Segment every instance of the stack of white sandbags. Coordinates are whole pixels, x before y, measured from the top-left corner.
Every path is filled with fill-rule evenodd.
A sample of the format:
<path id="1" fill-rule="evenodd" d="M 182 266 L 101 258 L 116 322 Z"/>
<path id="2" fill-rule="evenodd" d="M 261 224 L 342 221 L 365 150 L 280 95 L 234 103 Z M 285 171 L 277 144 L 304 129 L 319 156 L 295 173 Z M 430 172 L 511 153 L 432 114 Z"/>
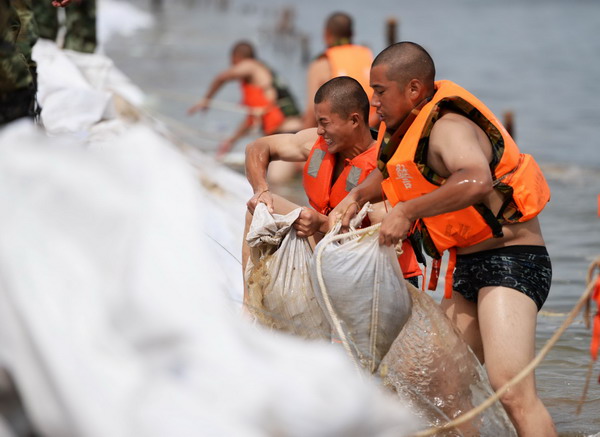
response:
<path id="1" fill-rule="evenodd" d="M 0 342 L 0 366 L 7 369 L 15 381 L 33 422 L 48 436 L 295 435 L 383 435 L 390 430 L 402 436 L 414 427 L 404 407 L 384 396 L 371 381 L 361 381 L 344 355 L 330 345 L 309 343 L 268 333 L 245 323 L 229 304 L 225 276 L 233 274 L 220 266 L 204 230 L 210 227 L 203 191 L 193 168 L 173 146 L 146 126 L 138 125 L 98 147 L 86 148 L 77 140 L 60 136 L 49 138 L 25 122 L 4 129 L 0 134 Z"/>
<path id="2" fill-rule="evenodd" d="M 115 100 L 115 81 L 121 84 L 128 101 L 136 103 L 136 92 L 110 66 L 103 82 L 91 66 L 108 65 L 105 58 L 86 54 L 84 66 L 49 43 L 37 45 L 42 103 L 54 111 L 43 118 L 47 133 L 24 121 L 0 129 L 0 367 L 10 373 L 36 431 L 45 436 L 266 436 L 323 436 L 406 435 L 415 430 L 414 417 L 396 400 L 382 393 L 371 380 L 359 377 L 343 353 L 327 344 L 305 342 L 267 332 L 244 321 L 230 299 L 241 294 L 241 268 L 227 246 L 240 245 L 247 188 L 241 177 L 199 153 L 185 154 L 145 122 L 124 120 L 110 107 Z"/>

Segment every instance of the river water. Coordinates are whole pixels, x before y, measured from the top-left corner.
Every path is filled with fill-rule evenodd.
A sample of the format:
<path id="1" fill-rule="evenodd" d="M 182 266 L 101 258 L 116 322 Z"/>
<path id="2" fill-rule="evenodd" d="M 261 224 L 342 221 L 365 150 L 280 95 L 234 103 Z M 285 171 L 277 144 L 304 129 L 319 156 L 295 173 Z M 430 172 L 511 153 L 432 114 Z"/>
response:
<path id="1" fill-rule="evenodd" d="M 537 346 L 539 350 L 559 327 L 585 288 L 585 275 L 590 262 L 600 254 L 600 223 L 598 199 L 600 192 L 600 160 L 598 128 L 600 121 L 600 41 L 597 34 L 600 21 L 600 3 L 596 0 L 455 0 L 431 0 L 419 2 L 400 0 L 326 2 L 314 0 L 295 2 L 280 0 L 165 0 L 161 12 L 151 11 L 152 0 L 130 0 L 131 4 L 154 14 L 154 25 L 131 36 L 112 39 L 104 48 L 120 69 L 132 78 L 149 96 L 148 110 L 158 112 L 184 140 L 200 148 L 214 151 L 218 139 L 233 129 L 244 115 L 235 112 L 215 109 L 202 116 L 186 117 L 185 110 L 202 96 L 214 75 L 228 65 L 230 45 L 239 39 L 248 39 L 257 45 L 259 56 L 287 80 L 299 103 L 303 107 L 306 67 L 300 41 L 305 38 L 310 56 L 315 56 L 322 48 L 322 24 L 328 14 L 337 10 L 348 12 L 355 18 L 355 41 L 370 46 L 375 54 L 385 47 L 385 21 L 392 16 L 398 21 L 399 38 L 418 42 L 429 50 L 436 63 L 438 78 L 450 79 L 470 90 L 499 115 L 512 110 L 515 120 L 515 137 L 522 150 L 535 156 L 542 166 L 552 188 L 552 199 L 540 218 L 554 269 L 552 291 L 538 320 Z M 539 393 L 554 419 L 561 436 L 585 436 L 600 432 L 600 365 L 596 365 L 587 401 L 580 416 L 574 414 L 582 392 L 589 356 L 590 333 L 579 316 L 535 372 Z M 288 34 L 276 33 L 275 28 L 285 7 L 292 8 L 294 17 Z M 228 83 L 217 96 L 220 101 L 239 102 L 239 87 Z M 242 152 L 246 142 L 240 141 L 234 151 Z"/>

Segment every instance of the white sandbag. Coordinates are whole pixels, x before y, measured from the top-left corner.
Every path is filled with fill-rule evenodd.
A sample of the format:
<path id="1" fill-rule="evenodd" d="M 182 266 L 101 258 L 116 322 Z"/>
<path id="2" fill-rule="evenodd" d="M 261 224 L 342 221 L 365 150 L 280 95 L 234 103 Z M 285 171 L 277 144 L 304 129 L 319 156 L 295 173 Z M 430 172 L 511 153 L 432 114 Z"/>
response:
<path id="1" fill-rule="evenodd" d="M 101 89 L 95 89 L 87 80 L 74 63 L 69 60 L 67 55 L 56 47 L 54 43 L 48 40 L 40 39 L 33 49 L 32 56 L 38 65 L 38 74 L 40 78 L 38 89 L 38 100 L 42 108 L 41 119 L 47 131 L 54 134 L 66 132 L 75 133 L 89 129 L 93 124 L 101 120 L 111 100 L 111 95 L 108 91 Z"/>
<path id="2" fill-rule="evenodd" d="M 379 366 L 378 371 L 385 385 L 410 402 L 413 408 L 430 427 L 442 425 L 477 406 L 493 394 L 485 371 L 474 354 L 438 305 L 427 293 L 420 291 L 410 284 L 406 285 L 412 300 L 412 314 Z M 445 436 L 504 436 L 509 437 L 517 435 L 500 402 L 496 403 L 470 422 L 462 426 L 459 430 L 451 430 L 439 434 Z"/>
<path id="3" fill-rule="evenodd" d="M 36 430 L 46 437 L 101 437 L 290 436 L 400 436 L 415 431 L 415 422 L 404 407 L 368 380 L 361 381 L 340 351 L 322 342 L 307 342 L 248 324 L 230 308 L 224 276 L 242 277 L 219 262 L 205 232 L 212 225 L 206 213 L 208 193 L 201 188 L 194 170 L 172 145 L 143 125 L 132 126 L 126 133 L 103 144 L 88 148 L 72 137 L 47 137 L 26 122 L 0 129 L 0 366 L 10 373 Z"/>
<path id="4" fill-rule="evenodd" d="M 118 114 L 117 105 L 123 100 L 135 105 L 142 105 L 144 98 L 143 93 L 117 69 L 111 59 L 102 55 L 60 50 L 53 41 L 40 39 L 33 48 L 32 56 L 38 65 L 39 84 L 37 98 L 42 108 L 41 118 L 45 128 L 50 134 L 65 133 L 77 133 L 85 135 L 93 125 L 103 120 L 116 118 Z"/>
<path id="5" fill-rule="evenodd" d="M 393 248 L 380 246 L 378 242 L 378 230 L 373 230 L 365 234 L 334 241 L 339 233 L 340 223 L 315 247 L 314 265 L 312 270 L 319 300 L 333 327 L 338 338 L 361 366 L 371 372 L 375 370 L 409 316 L 411 309 L 411 303 L 399 265 L 396 253 Z M 320 283 L 318 277 L 321 273 L 324 284 Z"/>
<path id="6" fill-rule="evenodd" d="M 330 339 L 330 327 L 315 297 L 314 290 L 310 275 L 310 265 L 312 257 L 312 250 L 306 238 L 299 238 L 292 225 L 299 216 L 303 208 L 298 208 L 286 215 L 270 214 L 265 204 L 259 203 L 255 210 L 250 228 L 246 239 L 250 248 L 250 258 L 246 272 L 246 281 L 248 292 L 247 308 L 261 324 L 271 328 L 299 335 L 308 339 Z"/>

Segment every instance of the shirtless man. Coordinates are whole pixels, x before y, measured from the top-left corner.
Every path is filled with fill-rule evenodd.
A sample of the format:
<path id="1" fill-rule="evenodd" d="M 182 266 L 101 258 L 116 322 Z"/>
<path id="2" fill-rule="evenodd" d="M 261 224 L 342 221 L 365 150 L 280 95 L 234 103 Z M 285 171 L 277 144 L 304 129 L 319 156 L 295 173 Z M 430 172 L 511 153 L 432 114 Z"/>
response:
<path id="1" fill-rule="evenodd" d="M 294 226 L 299 237 L 321 237 L 330 229 L 327 215 L 347 194 L 349 189 L 362 181 L 375 168 L 377 155 L 377 143 L 366 121 L 369 110 L 369 101 L 360 84 L 350 77 L 338 77 L 326 82 L 317 92 L 314 99 L 318 128 L 310 128 L 294 134 L 286 134 L 263 137 L 249 144 L 246 150 L 246 174 L 255 194 L 247 203 L 249 211 L 246 218 L 246 236 L 256 204 L 265 203 L 271 212 L 285 214 L 299 207 L 291 202 L 270 192 L 266 177 L 266 173 L 271 161 L 306 162 L 303 178 L 304 187 L 312 208 L 304 207 Z M 403 253 L 400 257 L 400 263 L 405 277 L 414 284 L 421 272 L 409 241 L 402 244 Z M 242 262 L 244 269 L 248 258 L 248 247 L 244 239 Z M 374 206 L 379 216 L 384 205 Z"/>
<path id="2" fill-rule="evenodd" d="M 340 76 L 350 76 L 357 80 L 370 98 L 372 94 L 372 90 L 369 85 L 369 71 L 373 56 L 371 50 L 366 47 L 358 45 L 352 43 L 353 35 L 353 25 L 352 18 L 345 13 L 337 12 L 330 15 L 326 20 L 323 37 L 327 49 L 312 62 L 308 67 L 306 91 L 307 90 L 304 118 L 304 128 L 316 127 L 313 99 L 315 94 L 319 87 L 332 78 Z M 379 126 L 379 120 L 374 111 L 370 112 L 369 125 L 376 128 Z"/>
<path id="3" fill-rule="evenodd" d="M 251 112 L 234 133 L 219 146 L 217 156 L 220 157 L 228 153 L 236 141 L 248 133 L 253 126 L 259 125 L 265 135 L 286 132 L 296 132 L 302 128 L 302 121 L 300 116 L 285 117 L 283 109 L 277 105 L 277 91 L 274 85 L 274 79 L 272 71 L 266 66 L 255 58 L 254 48 L 250 43 L 243 41 L 235 44 L 231 54 L 231 67 L 216 76 L 210 86 L 205 96 L 199 102 L 188 109 L 188 114 L 191 115 L 198 111 L 205 111 L 210 105 L 210 101 L 223 85 L 230 81 L 238 81 L 242 84 L 243 103 Z"/>
<path id="4" fill-rule="evenodd" d="M 380 164 L 364 182 L 352 190 L 330 215 L 332 221 L 347 211 L 342 221 L 346 225 L 358 206 L 382 199 L 382 188 L 394 207 L 383 220 L 380 231 L 380 245 L 394 245 L 408 234 L 415 222 L 426 232 L 424 241 L 430 255 L 437 256 L 446 249 L 458 254 L 453 278 L 451 264 L 446 281 L 447 294 L 441 305 L 486 368 L 492 387 L 497 390 L 523 369 L 534 358 L 536 317 L 549 292 L 551 277 L 551 268 L 537 216 L 549 199 L 549 189 L 538 166 L 529 155 L 521 155 L 512 139 L 489 109 L 467 91 L 449 81 L 434 82 L 435 70 L 433 60 L 421 46 L 407 41 L 389 47 L 377 56 L 371 68 L 372 104 L 393 135 L 388 147 L 380 152 Z M 536 392 L 534 374 L 530 375 L 502 396 L 501 400 L 520 436 L 557 436 L 553 421 Z"/>

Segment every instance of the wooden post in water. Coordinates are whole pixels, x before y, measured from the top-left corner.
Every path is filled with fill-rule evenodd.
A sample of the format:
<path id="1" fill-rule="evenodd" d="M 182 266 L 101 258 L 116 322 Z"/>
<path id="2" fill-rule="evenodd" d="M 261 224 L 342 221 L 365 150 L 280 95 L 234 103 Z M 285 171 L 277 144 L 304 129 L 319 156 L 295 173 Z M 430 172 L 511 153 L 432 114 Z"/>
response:
<path id="1" fill-rule="evenodd" d="M 386 41 L 388 46 L 398 42 L 398 34 L 397 29 L 398 23 L 396 19 L 397 18 L 391 17 L 387 19 L 386 24 Z"/>
<path id="2" fill-rule="evenodd" d="M 301 53 L 301 61 L 303 65 L 307 65 L 308 64 L 310 60 L 310 56 L 309 39 L 307 35 L 303 33 L 302 33 L 300 37 Z"/>
<path id="3" fill-rule="evenodd" d="M 512 111 L 505 111 L 504 114 L 504 126 L 513 139 L 515 139 L 514 122 L 514 116 Z"/>
<path id="4" fill-rule="evenodd" d="M 151 0 L 151 4 L 152 10 L 156 13 L 161 13 L 163 10 L 163 1 L 161 0 Z"/>

